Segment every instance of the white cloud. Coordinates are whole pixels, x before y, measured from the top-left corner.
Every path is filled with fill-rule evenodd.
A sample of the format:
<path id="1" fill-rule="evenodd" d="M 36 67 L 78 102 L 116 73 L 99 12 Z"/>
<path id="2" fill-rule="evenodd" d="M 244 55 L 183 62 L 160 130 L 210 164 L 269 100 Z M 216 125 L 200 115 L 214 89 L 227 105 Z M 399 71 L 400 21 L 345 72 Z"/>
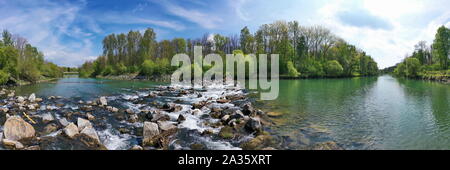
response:
<path id="1" fill-rule="evenodd" d="M 211 29 L 218 27 L 218 26 L 223 20 L 220 18 L 213 15 L 215 14 L 210 14 L 201 12 L 197 10 L 191 9 L 187 9 L 177 5 L 169 3 L 162 3 L 167 9 L 170 13 L 174 15 L 179 17 L 184 18 L 189 21 L 197 24 L 204 28 Z"/>

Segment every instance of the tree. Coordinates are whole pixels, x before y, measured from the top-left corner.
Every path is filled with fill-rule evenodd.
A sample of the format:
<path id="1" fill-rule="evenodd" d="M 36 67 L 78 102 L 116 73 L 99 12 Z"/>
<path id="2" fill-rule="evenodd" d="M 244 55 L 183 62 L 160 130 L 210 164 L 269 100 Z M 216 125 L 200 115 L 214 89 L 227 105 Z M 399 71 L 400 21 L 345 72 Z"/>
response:
<path id="1" fill-rule="evenodd" d="M 325 67 L 325 71 L 327 75 L 332 77 L 336 77 L 340 76 L 343 72 L 343 68 L 342 67 L 340 63 L 339 65 L 339 62 L 335 60 L 332 60 L 327 62 Z"/>
<path id="2" fill-rule="evenodd" d="M 441 65 L 441 69 L 446 69 L 448 68 L 448 64 L 450 52 L 450 29 L 449 29 L 444 26 L 440 26 L 442 27 L 439 27 L 435 36 L 435 39 L 432 46 L 433 48 L 433 55 L 438 58 L 439 64 Z"/>
<path id="3" fill-rule="evenodd" d="M 292 61 L 288 61 L 287 63 L 288 75 L 291 77 L 297 77 L 301 75 L 296 69 L 293 64 Z"/>
<path id="4" fill-rule="evenodd" d="M 417 77 L 420 70 L 420 65 L 421 67 L 420 61 L 416 58 L 410 57 L 405 60 L 405 64 L 406 70 L 405 69 L 406 76 L 411 77 Z"/>

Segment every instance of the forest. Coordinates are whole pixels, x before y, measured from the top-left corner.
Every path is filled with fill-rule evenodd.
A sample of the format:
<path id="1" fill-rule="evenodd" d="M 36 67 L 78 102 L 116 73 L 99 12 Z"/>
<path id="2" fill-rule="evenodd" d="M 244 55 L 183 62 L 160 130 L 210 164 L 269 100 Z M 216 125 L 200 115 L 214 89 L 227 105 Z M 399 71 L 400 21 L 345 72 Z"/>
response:
<path id="1" fill-rule="evenodd" d="M 18 35 L 14 35 L 5 29 L 2 33 L 2 38 L 0 41 L 0 85 L 6 85 L 4 84 L 13 85 L 27 83 L 34 83 L 42 80 L 46 80 L 60 77 L 64 76 L 62 71 L 56 64 L 44 60 L 44 54 L 35 47 L 28 43 L 26 39 Z"/>
<path id="2" fill-rule="evenodd" d="M 404 60 L 400 63 L 395 66 L 393 72 L 397 76 L 413 78 L 435 79 L 439 79 L 446 78 L 450 77 L 450 72 L 449 68 L 450 62 L 449 58 L 450 54 L 450 29 L 444 26 L 440 26 L 436 32 L 434 40 L 430 46 L 427 45 L 425 41 L 420 41 L 415 45 L 415 49 L 411 55 L 406 55 Z"/>
<path id="3" fill-rule="evenodd" d="M 127 33 L 115 34 L 110 34 L 103 39 L 103 54 L 93 61 L 85 62 L 79 69 L 80 77 L 93 77 L 128 74 L 132 73 L 145 76 L 155 76 L 169 74 L 176 68 L 170 67 L 170 60 L 176 53 L 186 53 L 191 57 L 193 56 L 194 46 L 203 46 L 203 55 L 213 53 L 219 54 L 224 58 L 225 54 L 234 54 L 238 53 L 249 54 L 279 54 L 280 74 L 287 77 L 296 78 L 345 77 L 369 76 L 378 74 L 378 66 L 371 56 L 332 33 L 329 29 L 319 26 L 302 26 L 296 21 L 277 21 L 270 24 L 261 25 L 257 31 L 253 33 L 245 26 L 238 34 L 226 36 L 218 34 L 205 34 L 200 38 L 193 39 L 175 38 L 171 40 L 156 41 L 156 32 L 151 28 L 146 29 L 144 33 L 132 30 Z"/>

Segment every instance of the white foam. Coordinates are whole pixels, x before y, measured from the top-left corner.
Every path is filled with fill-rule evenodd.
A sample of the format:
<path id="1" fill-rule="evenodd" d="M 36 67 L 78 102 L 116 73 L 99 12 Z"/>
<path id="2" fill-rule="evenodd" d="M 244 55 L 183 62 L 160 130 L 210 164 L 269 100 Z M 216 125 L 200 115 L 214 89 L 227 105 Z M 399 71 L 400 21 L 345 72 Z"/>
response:
<path id="1" fill-rule="evenodd" d="M 100 131 L 98 133 L 100 139 L 105 146 L 107 148 L 110 150 L 124 150 L 129 148 L 130 144 L 129 140 L 131 139 L 131 135 L 125 134 L 121 134 L 117 132 L 114 132 L 110 129 L 112 128 L 107 128 L 106 130 Z"/>

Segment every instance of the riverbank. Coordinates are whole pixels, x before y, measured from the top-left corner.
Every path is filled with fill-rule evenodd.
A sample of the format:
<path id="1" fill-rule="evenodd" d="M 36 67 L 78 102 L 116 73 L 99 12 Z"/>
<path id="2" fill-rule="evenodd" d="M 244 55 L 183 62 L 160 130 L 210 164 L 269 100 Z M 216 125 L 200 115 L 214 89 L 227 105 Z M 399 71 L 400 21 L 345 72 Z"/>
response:
<path id="1" fill-rule="evenodd" d="M 0 130 L 4 149 L 132 149 L 136 150 L 147 149 L 277 149 L 276 137 L 270 135 L 266 130 L 270 124 L 265 113 L 254 108 L 242 89 L 224 86 L 212 86 L 207 89 L 197 89 L 169 86 L 160 86 L 158 87 L 141 89 L 128 94 L 105 96 L 100 96 L 96 99 L 86 101 L 58 96 L 49 96 L 45 98 L 40 98 L 33 94 L 26 96 L 16 96 L 12 90 L 2 90 L 3 98 L 0 109 Z"/>

